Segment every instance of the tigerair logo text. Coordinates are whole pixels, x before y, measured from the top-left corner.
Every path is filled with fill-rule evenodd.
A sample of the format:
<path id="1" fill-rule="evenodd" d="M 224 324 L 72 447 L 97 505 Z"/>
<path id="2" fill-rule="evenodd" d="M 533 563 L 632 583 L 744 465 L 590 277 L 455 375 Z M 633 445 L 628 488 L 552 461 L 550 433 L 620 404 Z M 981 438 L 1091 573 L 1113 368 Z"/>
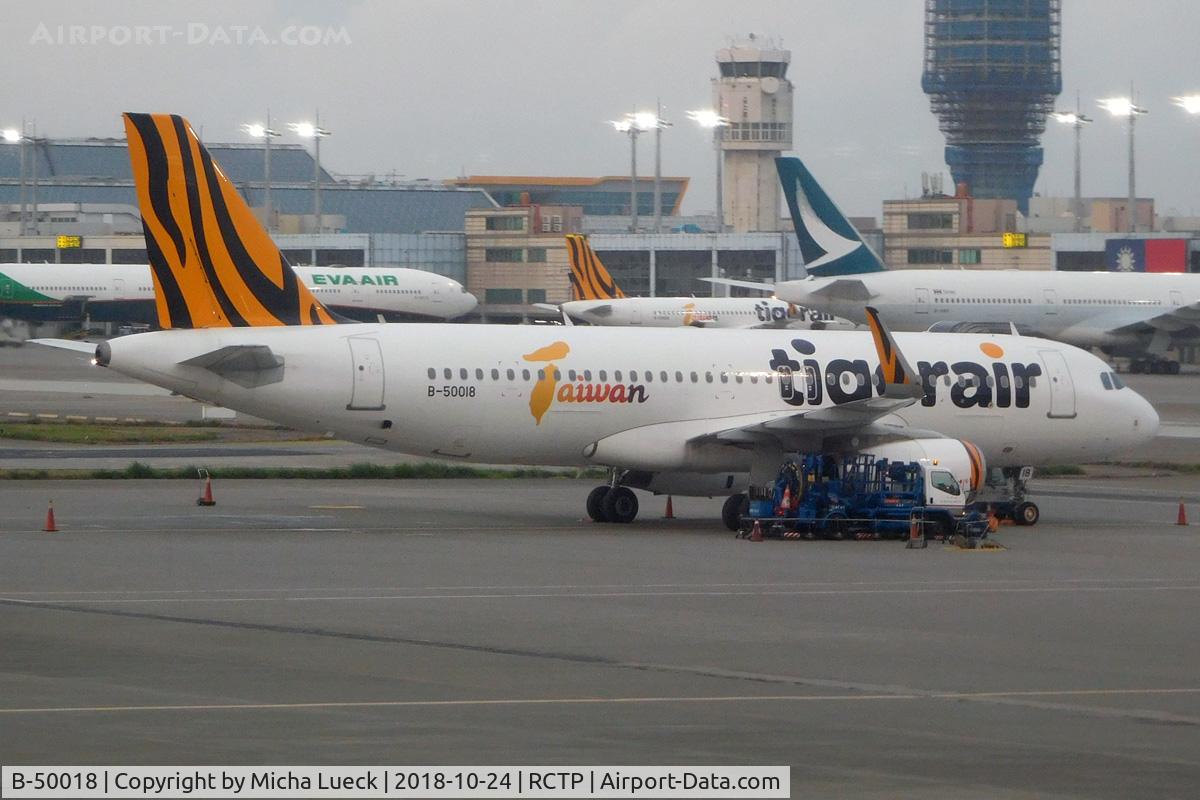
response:
<path id="1" fill-rule="evenodd" d="M 982 353 L 994 360 L 987 365 L 970 361 L 918 361 L 917 367 L 923 393 L 920 405 L 929 407 L 936 406 L 939 388 L 947 388 L 939 378 L 950 376 L 950 401 L 958 408 L 990 407 L 1007 408 L 1028 408 L 1031 400 L 1032 379 L 1042 375 L 1042 368 L 1038 363 L 1003 362 L 1004 350 L 995 343 L 985 342 L 979 346 Z M 791 347 L 801 358 L 794 357 L 782 348 L 772 349 L 769 368 L 778 374 L 781 398 L 791 406 L 822 405 L 826 393 L 834 405 L 869 399 L 884 392 L 883 369 L 878 365 L 872 370 L 865 359 L 831 359 L 823 365 L 813 357 L 816 347 L 806 339 L 792 339 Z"/>
<path id="2" fill-rule="evenodd" d="M 576 381 L 559 384 L 561 376 L 557 363 L 568 356 L 570 349 L 566 342 L 558 341 L 523 356 L 524 361 L 544 364 L 539 370 L 539 377 L 530 395 L 530 412 L 538 426 L 555 401 L 562 403 L 645 403 L 648 397 L 645 386 L 637 383 L 617 383 Z"/>

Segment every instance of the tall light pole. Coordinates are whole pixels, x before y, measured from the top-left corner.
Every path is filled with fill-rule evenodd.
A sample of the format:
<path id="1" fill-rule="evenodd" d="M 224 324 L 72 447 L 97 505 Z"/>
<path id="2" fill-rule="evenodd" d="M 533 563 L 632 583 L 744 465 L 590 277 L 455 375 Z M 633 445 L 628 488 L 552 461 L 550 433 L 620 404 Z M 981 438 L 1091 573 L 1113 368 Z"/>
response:
<path id="1" fill-rule="evenodd" d="M 319 126 L 319 111 L 314 114 L 314 122 L 290 123 L 290 127 L 299 137 L 312 139 L 314 144 L 314 212 L 316 231 L 318 233 L 323 231 L 322 213 L 320 187 L 321 179 L 320 156 L 320 142 L 323 137 L 329 136 L 331 132 Z"/>
<path id="2" fill-rule="evenodd" d="M 1136 232 L 1137 228 L 1136 217 L 1137 217 L 1135 179 L 1135 121 L 1138 115 L 1149 113 L 1147 109 L 1135 105 L 1133 101 L 1132 86 L 1130 97 L 1116 97 L 1100 100 L 1099 104 L 1115 117 L 1127 117 L 1128 143 L 1128 210 L 1127 231 L 1131 233 Z"/>
<path id="3" fill-rule="evenodd" d="M 654 211 L 654 233 L 661 233 L 661 137 L 663 129 L 672 127 L 673 123 L 661 118 L 661 104 L 656 103 L 656 112 L 638 112 L 632 115 L 631 121 L 640 131 L 655 130 L 655 157 L 653 199 Z"/>
<path id="4" fill-rule="evenodd" d="M 25 124 L 23 120 L 21 129 L 11 128 L 4 129 L 1 134 L 4 142 L 8 144 L 19 144 L 19 206 L 18 235 L 23 237 L 26 233 L 27 195 L 26 185 L 27 171 L 27 145 L 28 139 L 24 133 Z"/>
<path id="5" fill-rule="evenodd" d="M 1089 117 L 1083 115 L 1079 109 L 1079 101 L 1077 96 L 1077 110 L 1073 112 L 1054 112 L 1053 116 L 1061 123 L 1073 126 L 1074 130 L 1074 198 L 1073 206 L 1074 222 L 1074 229 L 1077 233 L 1082 231 L 1083 205 L 1081 191 L 1081 132 L 1084 126 L 1094 121 Z"/>
<path id="6" fill-rule="evenodd" d="M 274 130 L 270 127 L 271 121 L 270 114 L 268 109 L 266 124 L 253 123 L 243 125 L 243 129 L 251 138 L 263 139 L 265 143 L 264 162 L 264 208 L 268 233 L 274 232 L 274 224 L 271 200 L 271 139 L 280 136 L 279 132 Z"/>
<path id="7" fill-rule="evenodd" d="M 629 136 L 631 144 L 631 182 L 630 186 L 631 218 L 631 232 L 637 232 L 638 226 L 637 183 L 637 139 L 640 134 L 646 131 L 657 128 L 661 130 L 661 122 L 656 114 L 652 112 L 636 112 L 627 114 L 620 120 L 609 121 L 614 129 Z"/>
<path id="8" fill-rule="evenodd" d="M 724 136 L 724 128 L 730 124 L 730 120 L 720 115 L 717 111 L 710 109 L 688 111 L 687 116 L 701 127 L 713 131 L 714 146 L 716 154 L 716 227 L 718 233 L 723 232 L 724 227 L 723 204 L 723 154 L 721 146 Z"/>
<path id="9" fill-rule="evenodd" d="M 637 138 L 641 131 L 629 118 L 610 122 L 616 131 L 627 134 L 630 138 L 631 148 L 630 210 L 631 216 L 630 231 L 636 233 L 638 225 L 637 194 L 637 167 L 636 148 Z"/>

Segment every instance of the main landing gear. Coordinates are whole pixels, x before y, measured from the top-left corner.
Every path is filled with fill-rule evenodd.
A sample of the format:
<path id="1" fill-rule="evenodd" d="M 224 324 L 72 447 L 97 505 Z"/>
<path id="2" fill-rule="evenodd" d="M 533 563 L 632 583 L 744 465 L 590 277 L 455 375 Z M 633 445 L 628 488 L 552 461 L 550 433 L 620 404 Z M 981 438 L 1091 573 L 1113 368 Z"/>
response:
<path id="1" fill-rule="evenodd" d="M 589 493 L 586 503 L 587 514 L 593 521 L 625 524 L 630 523 L 636 518 L 639 508 L 638 498 L 631 489 L 618 485 L 597 486 Z M 618 483 L 615 477 L 613 483 Z"/>
<path id="2" fill-rule="evenodd" d="M 746 493 L 738 493 L 728 497 L 722 508 L 721 516 L 724 524 L 732 531 L 736 532 L 740 530 L 742 518 L 749 514 L 749 500 Z"/>
<path id="3" fill-rule="evenodd" d="M 1151 356 L 1144 358 L 1134 358 L 1129 361 L 1128 371 L 1132 373 L 1163 374 L 1176 375 L 1180 373 L 1180 362 Z"/>

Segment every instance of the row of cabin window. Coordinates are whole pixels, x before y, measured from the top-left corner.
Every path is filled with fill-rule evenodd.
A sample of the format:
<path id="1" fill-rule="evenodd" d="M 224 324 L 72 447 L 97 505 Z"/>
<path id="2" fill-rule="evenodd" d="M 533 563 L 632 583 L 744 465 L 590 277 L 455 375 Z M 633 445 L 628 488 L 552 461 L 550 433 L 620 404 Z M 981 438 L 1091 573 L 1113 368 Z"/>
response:
<path id="1" fill-rule="evenodd" d="M 1062 300 L 1063 304 L 1082 305 L 1161 305 L 1161 300 L 1146 300 L 1111 298 L 1107 299 L 1085 299 L 1069 298 Z M 937 297 L 934 302 L 945 304 L 965 304 L 969 303 L 982 304 L 1031 304 L 1033 300 L 1026 298 L 951 298 Z"/>
<path id="2" fill-rule="evenodd" d="M 934 302 L 949 304 L 964 304 L 968 303 L 983 304 L 1030 304 L 1034 301 L 1028 298 L 989 298 L 985 299 L 973 298 L 961 298 L 937 297 Z"/>
<path id="3" fill-rule="evenodd" d="M 704 372 L 703 377 L 705 383 L 713 383 L 717 380 L 722 383 L 728 383 L 731 375 L 736 383 L 743 383 L 747 376 L 752 384 L 758 384 L 760 376 L 767 383 L 773 383 L 775 373 L 749 372 L 719 372 L 714 379 L 714 372 Z M 514 381 L 519 376 L 524 381 L 545 379 L 545 369 L 538 369 L 535 373 L 528 369 L 516 370 L 510 368 L 503 373 L 507 380 Z M 629 370 L 628 381 L 651 383 L 655 382 L 655 372 L 648 370 Z M 593 371 L 589 369 L 579 371 L 570 368 L 566 373 L 568 382 L 581 381 L 590 383 L 593 379 Z M 658 372 L 658 380 L 663 383 L 670 383 L 673 375 L 666 370 Z M 600 382 L 608 382 L 609 374 L 608 370 L 599 370 L 594 374 Z M 612 373 L 613 380 L 618 383 L 624 382 L 626 373 L 615 369 Z M 458 379 L 465 380 L 471 378 L 471 371 L 466 368 L 458 368 Z M 456 372 L 450 368 L 443 368 L 442 375 L 445 380 L 453 380 Z M 676 370 L 673 374 L 675 383 L 685 383 L 685 373 Z M 473 370 L 475 380 L 484 380 L 486 372 L 481 367 Z M 700 383 L 700 373 L 694 371 L 687 374 L 691 383 Z M 501 380 L 501 370 L 492 368 L 489 375 L 492 380 Z M 429 379 L 437 379 L 437 369 L 431 367 L 426 370 Z M 553 376 L 556 381 L 563 380 L 563 373 L 556 369 Z"/>
<path id="4" fill-rule="evenodd" d="M 759 312 L 750 310 L 713 310 L 711 311 L 703 309 L 671 309 L 661 310 L 662 309 L 652 312 L 657 316 L 685 316 L 689 314 L 698 315 L 703 315 L 715 317 L 724 316 L 757 316 Z"/>
<path id="5" fill-rule="evenodd" d="M 376 287 L 371 287 L 377 293 L 386 293 L 397 294 L 416 295 L 420 293 L 420 290 L 412 289 L 395 289 Z M 335 293 L 339 291 L 339 287 L 323 286 L 313 286 L 309 287 L 310 291 L 317 293 Z"/>
<path id="6" fill-rule="evenodd" d="M 1141 306 L 1152 305 L 1162 305 L 1161 300 L 1144 300 L 1115 298 L 1099 299 L 1086 299 L 1071 298 L 1063 300 L 1064 304 L 1101 305 L 1137 305 Z"/>
<path id="7" fill-rule="evenodd" d="M 719 379 L 719 383 L 728 383 L 731 376 L 740 385 L 747 376 L 752 384 L 757 384 L 761 376 L 767 385 L 773 383 L 776 372 L 719 372 L 715 380 L 713 372 L 704 372 L 704 382 L 710 384 Z M 571 368 L 567 373 L 567 381 L 572 382 L 579 381 L 591 382 L 593 378 L 592 370 L 577 371 Z M 974 376 L 959 375 L 954 381 L 948 374 L 942 377 L 943 385 L 949 386 L 954 382 L 963 387 L 977 383 Z M 636 383 L 640 379 L 647 383 L 654 383 L 654 372 L 631 370 L 628 374 L 628 381 Z M 843 373 L 845 384 L 853 383 L 860 387 L 866 384 L 865 378 L 859 373 Z M 796 374 L 796 379 L 802 382 L 814 379 L 810 369 Z M 534 374 L 528 369 L 521 369 L 519 375 L 523 381 L 533 380 Z M 459 380 L 468 380 L 472 372 L 466 368 L 458 368 Z M 517 380 L 518 372 L 510 368 L 503 372 L 508 381 Z M 669 384 L 672 374 L 661 370 L 658 374 L 660 382 Z M 454 369 L 443 368 L 442 375 L 445 380 L 453 380 L 455 376 Z M 1022 376 L 1014 376 L 1011 385 L 1019 389 L 1025 385 Z M 600 370 L 595 374 L 600 382 L 608 382 L 608 370 Z M 1010 376 L 1002 375 L 999 382 L 1000 388 L 1010 388 Z M 501 380 L 501 370 L 493 368 L 489 371 L 491 380 Z M 624 372 L 615 369 L 612 374 L 617 383 L 624 382 Z M 700 375 L 695 371 L 688 373 L 691 384 L 700 383 Z M 673 374 L 676 383 L 685 383 L 684 373 L 676 370 Z M 477 367 L 474 372 L 475 380 L 484 380 L 486 372 Z M 988 388 L 996 388 L 995 378 L 990 375 L 984 380 Z M 428 379 L 437 379 L 437 369 L 430 366 L 427 370 Z M 832 387 L 836 380 L 832 373 L 826 373 L 825 382 Z M 926 382 L 930 387 L 936 384 L 939 376 L 929 375 Z M 545 378 L 545 369 L 537 369 L 536 374 L 537 381 Z M 556 381 L 562 381 L 562 372 L 556 369 L 553 376 Z M 1029 378 L 1029 387 L 1036 387 L 1036 376 Z"/>

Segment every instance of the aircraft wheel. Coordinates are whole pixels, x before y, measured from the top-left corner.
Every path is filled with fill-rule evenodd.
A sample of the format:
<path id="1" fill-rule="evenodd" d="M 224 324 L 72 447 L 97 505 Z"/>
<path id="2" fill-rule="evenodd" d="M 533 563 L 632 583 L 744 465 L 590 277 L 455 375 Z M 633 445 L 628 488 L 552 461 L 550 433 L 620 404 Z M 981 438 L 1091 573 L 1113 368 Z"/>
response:
<path id="1" fill-rule="evenodd" d="M 1036 524 L 1040 517 L 1040 512 L 1038 506 L 1031 502 L 1023 502 L 1018 505 L 1014 511 L 1014 520 L 1015 524 L 1023 526 L 1031 526 Z"/>
<path id="2" fill-rule="evenodd" d="M 610 491 L 610 486 L 597 486 L 589 494 L 586 501 L 586 508 L 588 516 L 595 522 L 609 522 L 608 518 L 605 514 L 603 508 L 603 500 Z"/>
<path id="3" fill-rule="evenodd" d="M 625 524 L 633 521 L 637 516 L 639 505 L 637 497 L 632 490 L 625 487 L 618 487 L 607 492 L 601 503 L 604 514 L 608 521 Z"/>
<path id="4" fill-rule="evenodd" d="M 835 540 L 844 540 L 849 538 L 849 522 L 843 515 L 837 514 L 833 514 L 828 517 L 825 523 L 824 530 L 824 538 Z"/>
<path id="5" fill-rule="evenodd" d="M 941 540 L 948 541 L 954 536 L 956 529 L 954 522 L 946 516 L 939 516 L 933 519 L 933 530 L 937 539 Z"/>
<path id="6" fill-rule="evenodd" d="M 743 493 L 739 493 L 730 496 L 724 503 L 721 514 L 722 520 L 726 527 L 733 531 L 739 531 L 741 524 L 741 517 L 748 513 L 749 503 L 747 495 Z"/>

